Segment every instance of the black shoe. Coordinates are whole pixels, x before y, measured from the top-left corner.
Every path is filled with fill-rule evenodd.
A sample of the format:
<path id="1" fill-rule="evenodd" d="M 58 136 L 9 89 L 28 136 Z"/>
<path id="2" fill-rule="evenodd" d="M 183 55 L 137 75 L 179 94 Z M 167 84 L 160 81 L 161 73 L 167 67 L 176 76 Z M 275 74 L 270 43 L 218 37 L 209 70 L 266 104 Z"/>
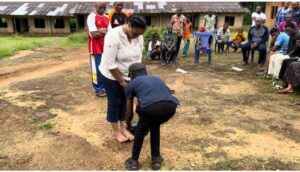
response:
<path id="1" fill-rule="evenodd" d="M 160 157 L 152 157 L 152 169 L 155 170 L 160 170 L 161 169 L 161 165 L 163 161 L 163 160 L 162 156 L 158 156 Z"/>
<path id="2" fill-rule="evenodd" d="M 129 171 L 135 171 L 139 170 L 139 168 L 138 161 L 131 159 L 133 158 L 128 158 L 125 162 L 126 169 Z"/>

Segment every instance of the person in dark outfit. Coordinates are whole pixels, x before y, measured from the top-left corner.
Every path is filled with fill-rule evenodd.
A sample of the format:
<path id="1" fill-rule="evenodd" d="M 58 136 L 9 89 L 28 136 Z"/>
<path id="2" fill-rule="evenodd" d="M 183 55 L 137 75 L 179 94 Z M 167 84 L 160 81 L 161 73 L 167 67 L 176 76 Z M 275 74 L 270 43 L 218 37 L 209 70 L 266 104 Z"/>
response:
<path id="1" fill-rule="evenodd" d="M 283 60 L 281 68 L 279 74 L 279 78 L 283 80 L 284 74 L 288 65 L 293 62 L 298 60 L 300 56 L 300 47 L 296 45 L 300 40 L 300 33 L 297 29 L 293 24 L 288 24 L 285 26 L 286 32 L 289 36 L 290 36 L 288 48 L 288 55 L 290 58 Z"/>
<path id="2" fill-rule="evenodd" d="M 127 99 L 127 105 L 126 122 L 128 126 L 131 126 L 131 121 L 133 117 L 133 101 L 134 97 L 137 97 L 138 103 L 136 111 L 139 116 L 138 122 L 134 132 L 135 136 L 133 145 L 132 156 L 127 159 L 125 163 L 127 170 L 138 170 L 139 168 L 138 160 L 145 136 L 150 129 L 150 138 L 151 148 L 152 166 L 153 170 L 160 170 L 163 159 L 160 153 L 160 125 L 168 121 L 176 113 L 176 109 L 179 104 L 179 102 L 176 97 L 172 96 L 172 92 L 159 77 L 153 76 L 148 76 L 145 65 L 142 63 L 135 63 L 129 66 L 129 73 L 131 80 L 127 86 L 125 90 L 125 94 Z"/>
<path id="3" fill-rule="evenodd" d="M 176 46 L 178 39 L 177 41 L 177 36 L 172 30 L 172 26 L 173 25 L 169 24 L 167 26 L 167 32 L 164 33 L 163 36 L 161 51 L 161 57 L 162 55 L 161 61 L 162 65 L 165 65 L 171 62 L 175 65 L 176 63 L 176 50 L 177 52 Z"/>
<path id="4" fill-rule="evenodd" d="M 260 66 L 261 67 L 263 66 L 266 60 L 266 43 L 269 38 L 269 32 L 268 28 L 263 25 L 263 19 L 259 18 L 257 18 L 255 22 L 256 25 L 250 28 L 249 32 L 248 33 L 248 42 L 242 45 L 242 50 L 244 65 L 247 65 L 248 63 L 250 51 L 254 50 L 258 50 L 259 52 L 259 58 L 258 63 Z"/>

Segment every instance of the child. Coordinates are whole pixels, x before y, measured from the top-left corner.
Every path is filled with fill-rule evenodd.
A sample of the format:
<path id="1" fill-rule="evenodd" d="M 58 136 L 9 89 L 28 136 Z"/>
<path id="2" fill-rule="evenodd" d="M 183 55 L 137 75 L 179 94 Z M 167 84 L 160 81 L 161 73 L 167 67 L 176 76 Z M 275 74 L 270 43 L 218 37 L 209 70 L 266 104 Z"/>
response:
<path id="1" fill-rule="evenodd" d="M 243 32 L 243 28 L 239 28 L 241 29 L 238 29 L 238 31 L 235 35 L 233 39 L 233 44 L 232 42 L 231 46 L 234 50 L 235 53 L 239 48 L 241 48 L 242 43 L 246 41 L 247 37 L 245 32 Z"/>
<path id="2" fill-rule="evenodd" d="M 159 40 L 157 35 L 155 35 L 152 37 L 152 41 L 149 42 L 147 56 L 148 60 L 154 60 L 156 56 L 157 58 L 157 55 L 159 59 L 160 51 L 160 44 L 161 44 Z"/>
<path id="3" fill-rule="evenodd" d="M 152 166 L 153 170 L 160 170 L 163 159 L 160 153 L 160 125 L 168 121 L 172 117 L 173 117 L 176 111 L 177 105 L 179 105 L 178 99 L 171 95 L 171 91 L 160 78 L 153 76 L 148 76 L 145 65 L 142 63 L 135 63 L 129 66 L 129 75 L 131 79 L 125 90 L 125 94 L 127 99 L 127 112 L 125 117 L 126 119 L 127 126 L 131 126 L 131 121 L 133 117 L 133 101 L 134 97 L 137 97 L 138 103 L 136 110 L 137 114 L 139 115 L 139 119 L 136 127 L 135 128 L 135 136 L 133 145 L 132 156 L 127 159 L 125 163 L 127 170 L 138 170 L 139 166 L 138 161 L 144 138 L 148 131 L 150 130 L 151 153 L 152 159 Z"/>

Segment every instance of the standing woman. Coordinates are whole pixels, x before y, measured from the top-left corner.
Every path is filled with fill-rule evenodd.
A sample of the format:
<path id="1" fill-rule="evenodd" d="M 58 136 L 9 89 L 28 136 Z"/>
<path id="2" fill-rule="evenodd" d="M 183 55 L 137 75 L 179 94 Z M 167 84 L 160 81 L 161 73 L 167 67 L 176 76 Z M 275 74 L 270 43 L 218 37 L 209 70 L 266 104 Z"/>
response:
<path id="1" fill-rule="evenodd" d="M 145 32 L 147 24 L 145 18 L 142 16 L 136 15 L 132 15 L 129 19 L 129 23 L 115 28 L 108 32 L 105 38 L 104 52 L 103 55 L 104 58 L 99 67 L 103 80 L 104 85 L 107 95 L 108 102 L 107 109 L 107 121 L 111 123 L 115 137 L 118 142 L 123 142 L 132 141 L 134 137 L 126 128 L 125 122 L 126 102 L 125 94 L 124 90 L 129 80 L 128 73 L 128 68 L 131 64 L 143 61 L 142 60 L 143 46 L 143 38 L 142 34 Z"/>

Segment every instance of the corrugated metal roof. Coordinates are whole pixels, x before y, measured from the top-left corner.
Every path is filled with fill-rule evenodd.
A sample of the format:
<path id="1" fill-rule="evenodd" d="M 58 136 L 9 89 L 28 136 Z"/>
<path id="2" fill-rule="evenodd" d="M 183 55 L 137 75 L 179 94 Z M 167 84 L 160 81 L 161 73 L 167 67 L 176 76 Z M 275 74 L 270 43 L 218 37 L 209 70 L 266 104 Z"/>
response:
<path id="1" fill-rule="evenodd" d="M 32 16 L 36 15 L 37 16 L 72 16 L 74 12 L 74 7 L 76 7 L 77 3 L 78 2 L 0 2 L 0 15 L 23 15 L 28 16 L 28 15 Z M 71 13 L 72 11 L 73 9 L 73 13 Z"/>
<path id="2" fill-rule="evenodd" d="M 124 2 L 124 10 L 129 12 L 140 13 L 174 13 L 178 7 L 182 7 L 184 13 L 206 13 L 210 11 L 217 13 L 246 13 L 250 11 L 246 8 L 242 8 L 238 2 L 167 2 L 162 1 L 158 2 Z M 25 15 L 52 16 L 71 16 L 75 14 L 89 14 L 90 12 L 95 10 L 95 2 L 0 2 L 0 15 Z M 107 2 L 107 11 L 110 11 L 113 7 L 113 2 Z"/>

